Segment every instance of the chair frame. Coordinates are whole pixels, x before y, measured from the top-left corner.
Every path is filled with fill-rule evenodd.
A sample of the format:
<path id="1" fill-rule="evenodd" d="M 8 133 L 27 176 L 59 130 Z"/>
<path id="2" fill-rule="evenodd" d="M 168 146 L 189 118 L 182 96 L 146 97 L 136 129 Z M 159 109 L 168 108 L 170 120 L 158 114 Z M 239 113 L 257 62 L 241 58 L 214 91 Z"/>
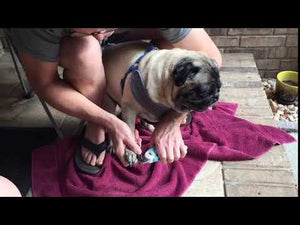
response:
<path id="1" fill-rule="evenodd" d="M 23 75 L 21 73 L 20 69 L 21 67 L 25 74 L 25 72 L 24 68 L 22 66 L 21 62 L 17 53 L 17 51 L 10 38 L 6 31 L 4 33 L 4 37 L 8 47 L 11 56 L 13 61 L 14 66 L 16 71 L 21 85 L 25 95 L 24 97 L 27 99 L 34 97 L 35 93 L 29 87 L 28 81 L 24 79 Z M 59 127 L 52 114 L 46 102 L 41 98 L 37 95 L 37 96 L 45 111 L 55 130 L 59 138 L 62 139 L 64 138 L 64 135 L 62 131 Z M 74 132 L 74 136 L 80 134 L 85 124 L 85 120 L 82 120 L 79 125 L 79 128 Z M 18 61 L 20 66 L 19 68 L 18 63 Z"/>

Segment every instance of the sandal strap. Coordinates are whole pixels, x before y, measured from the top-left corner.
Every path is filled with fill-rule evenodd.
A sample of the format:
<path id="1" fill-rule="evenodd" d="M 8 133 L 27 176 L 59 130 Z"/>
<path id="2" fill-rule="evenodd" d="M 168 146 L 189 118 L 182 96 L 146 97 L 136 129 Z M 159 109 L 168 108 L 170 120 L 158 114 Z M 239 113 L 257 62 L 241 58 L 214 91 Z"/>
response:
<path id="1" fill-rule="evenodd" d="M 102 152 L 106 150 L 109 144 L 109 138 L 107 132 L 105 135 L 105 141 L 100 144 L 96 144 L 85 138 L 82 138 L 81 141 L 80 145 L 86 148 L 92 152 L 98 157 Z"/>

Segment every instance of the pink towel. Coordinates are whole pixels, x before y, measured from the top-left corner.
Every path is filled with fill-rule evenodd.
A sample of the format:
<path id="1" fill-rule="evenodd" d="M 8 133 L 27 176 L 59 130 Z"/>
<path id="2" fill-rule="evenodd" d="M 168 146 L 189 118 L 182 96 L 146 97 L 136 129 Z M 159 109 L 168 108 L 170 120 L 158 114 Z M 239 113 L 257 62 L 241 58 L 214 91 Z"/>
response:
<path id="1" fill-rule="evenodd" d="M 193 120 L 191 124 L 181 128 L 182 133 L 185 143 L 188 147 L 188 153 L 185 158 L 170 164 L 166 164 L 159 162 L 152 164 L 138 164 L 131 168 L 124 168 L 120 163 L 117 157 L 106 154 L 105 160 L 101 170 L 95 177 L 78 172 L 75 166 L 73 158 L 75 152 L 75 148 L 78 143 L 78 137 L 72 137 L 41 148 L 33 152 L 32 157 L 32 188 L 34 196 L 105 196 L 109 197 L 136 196 L 150 197 L 159 196 L 169 197 L 176 196 L 181 196 L 189 186 L 208 160 L 227 161 L 240 160 L 249 160 L 260 157 L 267 152 L 276 144 L 290 143 L 296 140 L 292 136 L 277 128 L 263 125 L 258 125 L 242 119 L 235 117 L 238 106 L 236 103 L 219 103 L 211 110 L 200 113 L 193 112 Z M 146 130 L 137 123 L 137 127 L 143 140 L 143 151 L 149 148 L 149 141 L 151 137 L 150 131 Z"/>

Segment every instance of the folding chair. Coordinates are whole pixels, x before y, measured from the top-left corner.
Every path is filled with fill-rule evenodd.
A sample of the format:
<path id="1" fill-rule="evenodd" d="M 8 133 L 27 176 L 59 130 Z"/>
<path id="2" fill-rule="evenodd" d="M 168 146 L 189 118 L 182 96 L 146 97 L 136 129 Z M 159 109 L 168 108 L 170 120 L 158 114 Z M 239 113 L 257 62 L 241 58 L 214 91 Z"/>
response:
<path id="1" fill-rule="evenodd" d="M 17 53 L 17 50 L 13 44 L 9 35 L 5 29 L 4 32 L 4 37 L 9 49 L 14 65 L 16 71 L 23 90 L 25 94 L 25 98 L 28 99 L 32 98 L 34 96 L 34 92 L 28 88 L 29 84 L 28 84 L 27 80 L 25 80 L 21 73 L 20 69 L 21 67 L 25 74 L 25 71 L 21 64 L 19 57 Z M 64 136 L 62 131 L 59 127 L 52 114 L 46 102 L 37 95 L 48 117 L 53 125 L 54 128 L 57 134 L 60 139 L 63 139 Z M 79 125 L 78 129 L 74 132 L 74 135 L 80 134 L 86 122 L 82 120 Z"/>

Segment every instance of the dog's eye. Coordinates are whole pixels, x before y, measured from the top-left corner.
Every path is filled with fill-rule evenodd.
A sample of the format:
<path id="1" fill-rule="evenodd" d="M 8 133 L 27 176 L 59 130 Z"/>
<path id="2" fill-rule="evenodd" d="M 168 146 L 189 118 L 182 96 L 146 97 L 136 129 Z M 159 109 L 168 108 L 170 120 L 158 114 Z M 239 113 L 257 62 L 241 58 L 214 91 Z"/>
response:
<path id="1" fill-rule="evenodd" d="M 193 91 L 198 95 L 202 96 L 203 95 L 209 94 L 210 91 L 211 93 L 211 89 L 209 85 L 200 85 L 202 86 L 198 85 L 200 86 L 196 86 Z"/>
<path id="2" fill-rule="evenodd" d="M 196 86 L 194 89 L 195 92 L 200 93 L 202 92 L 202 90 L 201 86 Z"/>

